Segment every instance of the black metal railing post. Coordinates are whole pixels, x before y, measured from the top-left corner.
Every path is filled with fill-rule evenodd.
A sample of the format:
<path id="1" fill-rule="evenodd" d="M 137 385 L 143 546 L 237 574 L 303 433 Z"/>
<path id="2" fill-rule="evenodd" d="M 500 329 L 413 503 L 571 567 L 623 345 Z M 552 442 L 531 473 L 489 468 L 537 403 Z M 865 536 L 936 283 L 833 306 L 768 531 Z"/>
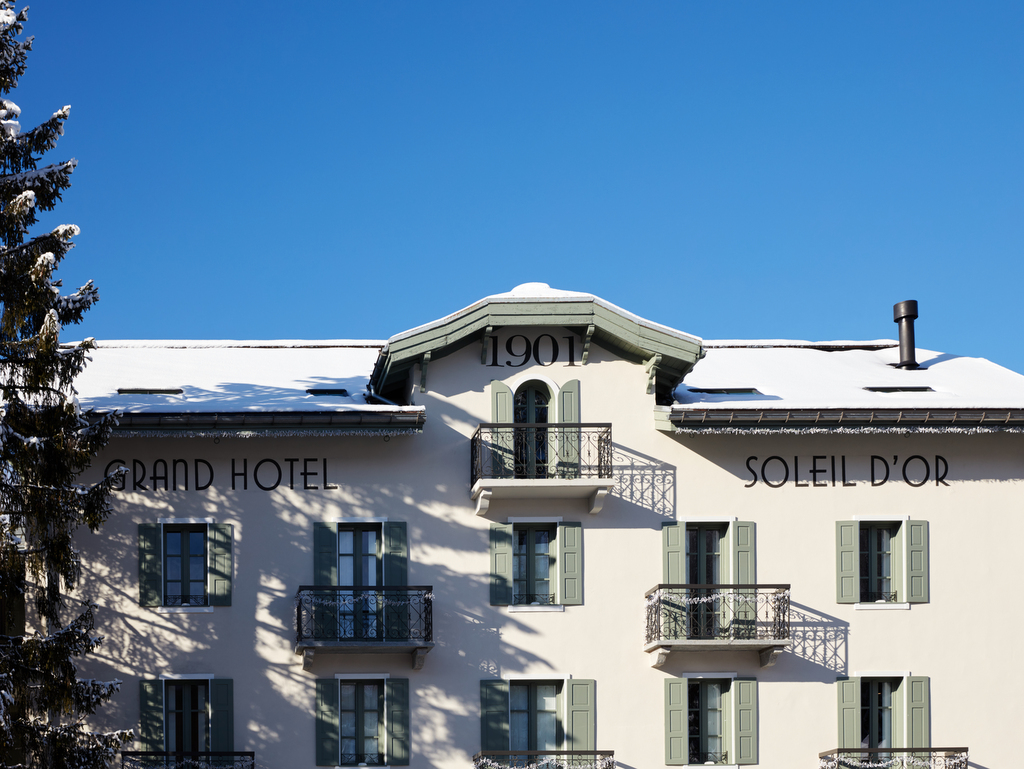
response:
<path id="1" fill-rule="evenodd" d="M 788 641 L 790 634 L 790 585 L 767 585 L 745 584 L 729 585 L 661 584 L 647 592 L 645 642 L 700 640 L 759 640 Z"/>
<path id="2" fill-rule="evenodd" d="M 389 643 L 430 643 L 432 639 L 432 586 L 378 587 L 367 588 L 350 586 L 300 586 L 295 597 L 296 613 L 296 646 L 306 643 L 331 643 L 369 645 Z"/>
<path id="3" fill-rule="evenodd" d="M 918 747 L 916 748 L 839 748 L 819 753 L 819 769 L 861 769 L 883 765 L 888 769 L 969 769 L 969 752 L 967 747 Z"/>
<path id="4" fill-rule="evenodd" d="M 480 425 L 471 439 L 471 483 L 475 484 L 478 480 L 510 478 L 542 479 L 610 478 L 612 474 L 612 433 L 610 423 L 486 423 Z"/>

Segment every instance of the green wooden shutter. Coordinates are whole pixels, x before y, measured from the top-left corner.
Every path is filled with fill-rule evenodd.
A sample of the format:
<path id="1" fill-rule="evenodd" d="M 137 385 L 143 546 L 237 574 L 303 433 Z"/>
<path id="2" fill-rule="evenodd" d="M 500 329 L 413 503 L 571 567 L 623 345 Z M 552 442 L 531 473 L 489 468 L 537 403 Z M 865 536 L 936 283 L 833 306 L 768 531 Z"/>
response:
<path id="1" fill-rule="evenodd" d="M 905 680 L 908 721 L 906 732 L 908 742 L 906 747 L 919 748 L 930 747 L 930 682 L 928 677 L 920 676 L 909 676 Z"/>
<path id="2" fill-rule="evenodd" d="M 407 524 L 403 522 L 387 522 L 383 524 L 384 554 L 384 585 L 388 587 L 404 587 L 408 585 L 408 551 Z"/>
<path id="3" fill-rule="evenodd" d="M 836 541 L 837 603 L 856 603 L 859 599 L 859 524 L 854 521 L 836 521 Z"/>
<path id="4" fill-rule="evenodd" d="M 732 524 L 733 534 L 732 539 L 734 584 L 756 584 L 756 525 L 752 522 L 735 522 Z"/>
<path id="5" fill-rule="evenodd" d="M 211 751 L 234 751 L 233 719 L 233 679 L 215 679 L 210 682 L 211 734 Z"/>
<path id="6" fill-rule="evenodd" d="M 387 714 L 387 748 L 386 763 L 390 765 L 408 765 L 410 761 L 410 727 L 409 680 L 402 678 L 390 678 L 385 681 L 385 695 Z"/>
<path id="7" fill-rule="evenodd" d="M 231 606 L 233 565 L 232 556 L 233 526 L 229 524 L 209 524 L 208 528 L 210 602 L 211 606 Z"/>
<path id="8" fill-rule="evenodd" d="M 140 721 L 139 740 L 142 751 L 164 752 L 164 709 L 163 700 L 164 686 L 162 680 L 140 680 Z"/>
<path id="9" fill-rule="evenodd" d="M 139 563 L 139 600 L 141 606 L 161 606 L 163 594 L 161 560 L 161 548 L 162 526 L 158 524 L 150 524 L 144 523 L 138 525 Z"/>
<path id="10" fill-rule="evenodd" d="M 484 476 L 487 477 L 486 467 L 490 466 L 492 478 L 511 478 L 514 474 L 514 447 L 513 428 L 497 428 L 493 430 L 489 458 L 486 452 L 483 457 Z M 491 422 L 511 425 L 514 421 L 514 397 L 510 388 L 500 381 L 492 380 L 490 386 L 492 409 Z"/>
<path id="11" fill-rule="evenodd" d="M 732 682 L 731 689 L 733 724 L 735 736 L 736 755 L 733 763 L 738 765 L 758 763 L 758 700 L 756 679 L 737 678 Z"/>
<path id="12" fill-rule="evenodd" d="M 688 750 L 688 678 L 666 678 L 665 683 L 665 764 L 670 765 L 685 765 L 689 763 Z"/>
<path id="13" fill-rule="evenodd" d="M 316 696 L 316 723 L 315 727 L 316 743 L 316 766 L 336 766 L 340 760 L 340 688 L 337 679 L 330 679 L 317 679 L 315 684 Z"/>
<path id="14" fill-rule="evenodd" d="M 560 600 L 562 605 L 582 605 L 582 526 L 578 521 L 558 524 L 559 552 L 558 570 L 560 577 Z"/>
<path id="15" fill-rule="evenodd" d="M 480 685 L 481 709 L 481 750 L 508 751 L 510 746 L 509 731 L 509 685 L 507 681 L 501 680 L 481 680 Z"/>
<path id="16" fill-rule="evenodd" d="M 509 605 L 512 601 L 513 575 L 513 526 L 509 524 L 492 523 L 490 527 L 490 605 Z"/>
<path id="17" fill-rule="evenodd" d="M 558 443 L 556 477 L 563 478 L 580 478 L 581 429 L 563 426 L 567 424 L 578 424 L 580 420 L 580 380 L 570 380 L 558 391 L 558 418 L 562 426 L 558 427 Z"/>
<path id="18" fill-rule="evenodd" d="M 924 603 L 929 601 L 929 525 L 927 521 L 917 521 L 911 520 L 906 523 L 906 567 L 908 591 L 907 601 L 911 603 Z"/>
<path id="19" fill-rule="evenodd" d="M 591 679 L 571 679 L 566 682 L 568 689 L 568 699 L 566 740 L 567 750 L 596 750 L 596 681 Z"/>
<path id="20" fill-rule="evenodd" d="M 314 522 L 314 586 L 336 586 L 338 578 L 338 527 L 336 523 Z M 328 638 L 336 636 L 338 625 L 338 611 L 329 603 L 315 603 L 313 610 L 314 634 L 323 634 Z M 336 591 L 324 591 L 316 596 L 329 601 L 337 597 Z"/>
<path id="21" fill-rule="evenodd" d="M 686 527 L 684 522 L 673 524 L 663 524 L 662 533 L 663 568 L 662 583 L 672 585 L 686 584 Z M 670 594 L 662 596 L 660 638 L 675 640 L 686 637 L 687 629 L 687 604 L 681 599 L 685 599 L 685 590 L 672 590 Z"/>
<path id="22" fill-rule="evenodd" d="M 663 560 L 663 575 L 662 580 L 664 584 L 685 584 L 685 524 L 681 523 L 673 524 L 663 524 L 662 530 Z"/>
<path id="23" fill-rule="evenodd" d="M 733 578 L 734 584 L 756 584 L 756 527 L 754 522 L 735 522 L 732 524 L 731 549 Z M 744 598 L 736 601 L 733 607 L 733 616 L 730 630 L 734 638 L 756 638 L 757 595 L 755 590 L 742 590 Z"/>
<path id="24" fill-rule="evenodd" d="M 861 683 L 859 678 L 841 678 L 837 680 L 838 708 L 838 748 L 855 748 L 861 746 L 861 704 L 860 699 Z"/>
<path id="25" fill-rule="evenodd" d="M 338 528 L 336 523 L 314 522 L 314 585 L 336 586 L 338 577 Z"/>

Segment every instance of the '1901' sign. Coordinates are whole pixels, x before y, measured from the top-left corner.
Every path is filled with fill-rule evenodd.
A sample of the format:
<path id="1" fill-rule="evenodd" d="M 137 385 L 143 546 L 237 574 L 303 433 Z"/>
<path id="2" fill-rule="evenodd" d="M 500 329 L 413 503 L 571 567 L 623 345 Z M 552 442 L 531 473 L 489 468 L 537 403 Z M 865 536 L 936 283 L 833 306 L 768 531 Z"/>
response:
<path id="1" fill-rule="evenodd" d="M 576 366 L 576 337 L 571 335 L 560 337 L 565 343 L 564 347 L 554 335 L 547 333 L 542 333 L 532 340 L 522 334 L 516 334 L 509 336 L 504 345 L 504 352 L 500 349 L 498 336 L 487 336 L 490 341 L 490 362 L 485 365 L 492 367 L 522 367 L 532 360 L 542 366 L 550 366 L 562 359 L 565 366 Z"/>

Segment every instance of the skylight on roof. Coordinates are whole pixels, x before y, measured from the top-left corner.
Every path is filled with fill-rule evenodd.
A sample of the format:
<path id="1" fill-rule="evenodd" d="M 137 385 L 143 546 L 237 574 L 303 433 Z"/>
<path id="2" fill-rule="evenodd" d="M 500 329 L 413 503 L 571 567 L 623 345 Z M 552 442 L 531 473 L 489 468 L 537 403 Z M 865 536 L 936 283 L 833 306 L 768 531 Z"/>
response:
<path id="1" fill-rule="evenodd" d="M 924 386 L 871 386 L 862 388 L 868 391 L 882 393 L 903 393 L 926 392 L 935 392 L 932 387 Z"/>
<path id="2" fill-rule="evenodd" d="M 698 388 L 690 387 L 689 390 L 693 393 L 725 395 L 763 395 L 755 388 Z"/>
<path id="3" fill-rule="evenodd" d="M 306 390 L 306 394 L 317 396 L 348 396 L 349 394 L 348 390 L 343 388 L 310 388 Z"/>
<path id="4" fill-rule="evenodd" d="M 183 393 L 183 389 L 179 388 L 118 388 L 117 393 L 120 395 L 177 395 Z"/>

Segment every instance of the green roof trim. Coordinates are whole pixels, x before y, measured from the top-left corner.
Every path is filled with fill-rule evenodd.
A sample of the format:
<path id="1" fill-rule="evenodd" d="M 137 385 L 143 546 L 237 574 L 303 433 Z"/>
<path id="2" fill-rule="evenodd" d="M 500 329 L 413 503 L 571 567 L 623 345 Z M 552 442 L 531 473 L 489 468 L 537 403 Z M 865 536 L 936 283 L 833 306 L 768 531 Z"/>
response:
<path id="1" fill-rule="evenodd" d="M 560 292 L 553 296 L 523 297 L 508 295 L 488 297 L 450 316 L 397 335 L 388 340 L 377 359 L 370 381 L 371 390 L 381 397 L 401 403 L 407 395 L 409 370 L 424 360 L 435 361 L 474 342 L 482 344 L 484 335 L 505 327 L 562 327 L 578 333 L 625 359 L 644 365 L 659 355 L 652 387 L 658 403 L 671 404 L 673 390 L 683 377 L 703 355 L 702 339 L 644 320 L 591 295 Z"/>

